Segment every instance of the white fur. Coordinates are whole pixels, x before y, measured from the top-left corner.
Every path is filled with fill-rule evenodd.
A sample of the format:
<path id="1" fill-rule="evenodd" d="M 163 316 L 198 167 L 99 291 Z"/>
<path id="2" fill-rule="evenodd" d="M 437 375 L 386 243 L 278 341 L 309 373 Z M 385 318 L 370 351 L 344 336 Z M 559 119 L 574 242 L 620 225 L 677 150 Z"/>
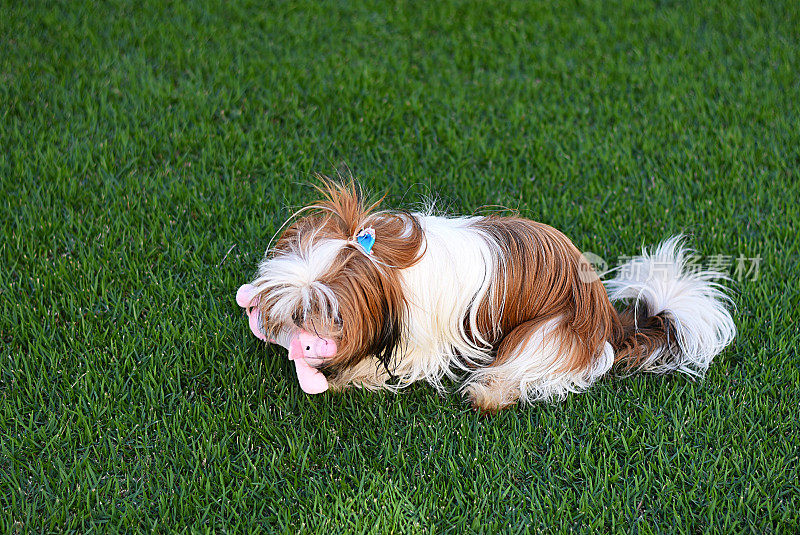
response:
<path id="1" fill-rule="evenodd" d="M 721 273 L 708 270 L 691 270 L 687 264 L 693 252 L 686 247 L 682 236 L 678 235 L 663 242 L 651 253 L 644 249 L 641 257 L 636 257 L 617 269 L 619 273 L 616 278 L 605 283 L 611 301 L 632 300 L 635 307 L 646 306 L 650 315 L 664 312 L 672 319 L 677 335 L 677 350 L 669 354 L 664 350 L 653 353 L 642 365 L 640 371 L 663 373 L 677 371 L 693 376 L 702 376 L 708 368 L 713 358 L 732 342 L 736 334 L 736 327 L 727 308 L 730 302 L 721 285 L 715 281 L 727 278 Z"/>
<path id="2" fill-rule="evenodd" d="M 563 398 L 570 392 L 577 393 L 586 390 L 598 379 L 610 370 L 614 361 L 614 352 L 610 344 L 606 342 L 603 351 L 589 369 L 575 372 L 557 372 L 564 362 L 564 355 L 560 352 L 559 340 L 551 336 L 552 331 L 558 326 L 561 318 L 555 318 L 542 325 L 520 349 L 510 358 L 500 365 L 482 368 L 474 371 L 471 378 L 463 387 L 464 391 L 483 400 L 490 399 L 497 408 L 513 403 L 518 399 L 523 402 L 546 401 Z"/>
<path id="3" fill-rule="evenodd" d="M 338 314 L 338 304 L 333 291 L 319 280 L 327 271 L 338 254 L 347 242 L 343 240 L 311 238 L 299 248 L 290 252 L 278 254 L 264 260 L 259 266 L 257 277 L 252 283 L 260 293 L 277 300 L 271 321 L 283 324 L 293 324 L 292 314 L 300 308 L 305 312 L 311 311 L 312 305 L 318 306 L 324 317 L 335 318 Z"/>
<path id="4" fill-rule="evenodd" d="M 491 248 L 470 225 L 477 218 L 449 218 L 430 215 L 415 214 L 423 227 L 426 243 L 425 253 L 417 264 L 401 272 L 401 280 L 409 308 L 398 372 L 401 386 L 423 378 L 442 390 L 441 380 L 446 374 L 452 378 L 472 365 L 485 365 L 491 360 L 489 343 L 475 344 L 469 338 L 464 328 L 464 318 L 468 317 L 472 333 L 478 333 L 477 320 L 478 305 L 489 290 L 493 271 Z"/>

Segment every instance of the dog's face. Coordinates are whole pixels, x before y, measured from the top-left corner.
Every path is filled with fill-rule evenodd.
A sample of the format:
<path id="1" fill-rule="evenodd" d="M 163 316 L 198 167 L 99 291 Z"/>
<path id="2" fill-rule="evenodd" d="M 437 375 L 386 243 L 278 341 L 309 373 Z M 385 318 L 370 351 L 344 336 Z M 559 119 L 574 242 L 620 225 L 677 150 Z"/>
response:
<path id="1" fill-rule="evenodd" d="M 399 278 L 399 270 L 414 264 L 421 253 L 423 233 L 416 219 L 409 214 L 372 213 L 377 203 L 365 209 L 358 191 L 353 185 L 341 186 L 329 185 L 322 189 L 323 200 L 304 209 L 311 213 L 293 222 L 281 236 L 260 266 L 255 284 L 259 289 L 261 318 L 267 335 L 274 337 L 284 329 L 297 327 L 337 341 L 338 353 L 323 364 L 323 368 L 334 373 L 370 357 L 375 357 L 388 369 L 401 338 L 406 305 Z M 355 243 L 354 236 L 367 227 L 374 229 L 376 238 L 370 253 Z"/>

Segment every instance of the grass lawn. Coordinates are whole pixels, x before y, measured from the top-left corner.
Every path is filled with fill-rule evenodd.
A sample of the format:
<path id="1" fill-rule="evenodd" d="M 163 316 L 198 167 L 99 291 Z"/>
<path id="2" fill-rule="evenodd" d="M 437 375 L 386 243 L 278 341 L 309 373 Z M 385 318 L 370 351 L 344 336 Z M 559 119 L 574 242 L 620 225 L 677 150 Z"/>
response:
<path id="1" fill-rule="evenodd" d="M 0 532 L 152 530 L 397 533 L 796 532 L 800 529 L 798 402 L 800 398 L 800 289 L 800 5 L 795 1 L 610 1 L 356 3 L 352 2 L 0 2 Z M 307 203 L 312 172 L 333 173 L 346 169 L 395 206 L 412 207 L 427 194 L 454 212 L 472 212 L 485 205 L 503 205 L 561 229 L 581 248 L 614 260 L 683 230 L 701 255 L 740 258 L 761 258 L 758 272 L 735 281 L 737 339 L 698 384 L 682 377 L 612 377 L 562 403 L 515 408 L 482 419 L 457 395 L 440 396 L 422 383 L 396 396 L 355 391 L 310 397 L 301 393 L 286 355 L 257 342 L 233 299 L 237 287 L 250 279 L 270 237 L 293 208 Z"/>

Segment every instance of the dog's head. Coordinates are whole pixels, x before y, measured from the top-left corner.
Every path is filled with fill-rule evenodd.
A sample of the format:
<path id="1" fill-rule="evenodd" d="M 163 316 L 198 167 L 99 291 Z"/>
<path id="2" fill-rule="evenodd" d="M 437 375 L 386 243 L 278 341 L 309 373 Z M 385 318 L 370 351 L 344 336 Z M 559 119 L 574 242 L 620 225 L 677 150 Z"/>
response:
<path id="1" fill-rule="evenodd" d="M 417 263 L 422 252 L 423 232 L 417 219 L 408 213 L 376 211 L 380 201 L 365 206 L 360 189 L 353 182 L 343 185 L 325 181 L 318 189 L 321 200 L 298 211 L 302 215 L 290 224 L 261 263 L 253 285 L 257 286 L 262 324 L 268 336 L 276 337 L 283 329 L 297 327 L 337 340 L 338 350 L 335 356 L 325 361 L 323 367 L 333 372 L 354 365 L 367 357 L 375 357 L 389 370 L 401 339 L 406 304 L 398 271 Z M 374 243 L 361 237 L 374 236 Z"/>

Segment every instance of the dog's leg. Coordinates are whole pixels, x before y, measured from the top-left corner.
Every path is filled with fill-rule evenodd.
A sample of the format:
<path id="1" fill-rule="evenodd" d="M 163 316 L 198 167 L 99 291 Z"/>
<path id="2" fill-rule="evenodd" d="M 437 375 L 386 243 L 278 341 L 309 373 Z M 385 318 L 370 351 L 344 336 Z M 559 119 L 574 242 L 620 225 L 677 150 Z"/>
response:
<path id="1" fill-rule="evenodd" d="M 340 391 L 347 387 L 354 386 L 364 388 L 368 390 L 379 390 L 385 386 L 390 377 L 381 364 L 375 359 L 366 359 L 350 367 L 339 370 L 328 378 L 331 390 L 336 391 Z"/>
<path id="2" fill-rule="evenodd" d="M 569 327 L 556 318 L 545 322 L 534 320 L 519 325 L 504 338 L 499 346 L 495 360 L 488 366 L 474 370 L 463 389 L 475 408 L 483 412 L 492 413 L 519 401 L 528 402 L 565 397 L 567 393 L 583 391 L 609 370 L 613 363 L 614 353 L 608 342 L 594 355 L 585 356 L 586 347 Z"/>

